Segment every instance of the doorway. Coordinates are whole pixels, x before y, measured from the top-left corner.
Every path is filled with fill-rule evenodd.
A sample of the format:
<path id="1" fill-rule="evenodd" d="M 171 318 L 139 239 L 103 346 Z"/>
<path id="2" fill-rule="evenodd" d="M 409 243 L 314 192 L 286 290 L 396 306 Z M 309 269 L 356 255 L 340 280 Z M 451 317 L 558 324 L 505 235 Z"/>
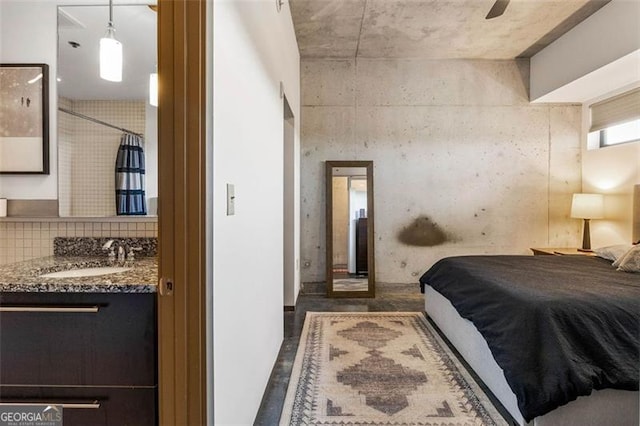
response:
<path id="1" fill-rule="evenodd" d="M 297 290 L 296 287 L 296 268 L 295 237 L 295 118 L 286 96 L 283 93 L 283 123 L 284 127 L 283 138 L 283 180 L 283 257 L 284 309 L 289 311 L 294 310 L 295 306 Z"/>

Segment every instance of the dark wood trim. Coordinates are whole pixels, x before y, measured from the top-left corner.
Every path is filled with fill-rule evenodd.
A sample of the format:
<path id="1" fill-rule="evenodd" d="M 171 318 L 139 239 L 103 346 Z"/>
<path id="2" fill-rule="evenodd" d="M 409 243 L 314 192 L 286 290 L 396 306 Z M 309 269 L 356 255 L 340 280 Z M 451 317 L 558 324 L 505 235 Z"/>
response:
<path id="1" fill-rule="evenodd" d="M 158 161 L 159 165 L 159 276 L 172 284 L 172 291 L 165 291 L 158 298 L 159 352 L 159 423 L 163 425 L 207 424 L 206 383 L 206 245 L 206 140 L 205 131 L 206 93 L 205 89 L 206 67 L 206 0 L 160 0 L 158 8 L 159 139 Z"/>
<path id="2" fill-rule="evenodd" d="M 291 312 L 295 311 L 295 306 L 285 305 L 284 306 L 284 311 L 287 312 Z"/>
<path id="3" fill-rule="evenodd" d="M 374 183 L 373 162 L 369 161 L 367 167 L 367 200 L 368 210 L 367 215 L 368 219 L 367 230 L 368 237 L 367 241 L 368 247 L 368 259 L 369 297 L 375 297 L 376 282 L 375 253 L 375 222 L 374 199 Z"/>
<path id="4" fill-rule="evenodd" d="M 325 215 L 326 229 L 325 233 L 326 241 L 326 271 L 327 297 L 338 298 L 370 298 L 375 297 L 375 279 L 374 208 L 373 161 L 325 161 Z M 333 291 L 333 242 L 332 235 L 333 215 L 331 199 L 333 194 L 332 187 L 332 167 L 365 167 L 367 176 L 367 215 L 368 219 L 367 234 L 368 266 L 368 291 Z"/>
<path id="5" fill-rule="evenodd" d="M 332 172 L 333 162 L 327 160 L 325 163 L 325 242 L 325 253 L 326 257 L 325 264 L 325 273 L 327 297 L 333 297 L 333 289 L 331 284 L 333 279 L 333 270 L 332 266 L 333 260 L 333 240 L 332 236 L 333 220 L 333 212 L 332 205 L 333 193 Z"/>

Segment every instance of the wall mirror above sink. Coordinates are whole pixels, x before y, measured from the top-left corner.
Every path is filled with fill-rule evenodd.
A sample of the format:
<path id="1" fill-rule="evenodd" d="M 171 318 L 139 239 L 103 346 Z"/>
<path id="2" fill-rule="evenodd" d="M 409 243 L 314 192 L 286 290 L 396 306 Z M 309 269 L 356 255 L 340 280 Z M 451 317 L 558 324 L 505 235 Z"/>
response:
<path id="1" fill-rule="evenodd" d="M 113 5 L 112 13 L 115 38 L 122 46 L 122 77 L 119 83 L 101 78 L 101 39 L 105 37 L 110 16 L 110 9 L 106 1 L 100 5 L 58 6 L 58 121 L 58 193 L 59 215 L 65 217 L 155 216 L 157 212 L 157 18 L 156 7 L 147 1 Z M 133 151 L 144 154 L 127 155 Z M 110 58 L 105 63 L 113 63 L 114 59 Z M 116 188 L 120 190 L 117 199 Z"/>
<path id="2" fill-rule="evenodd" d="M 374 203 L 373 180 L 373 161 L 327 161 L 325 169 L 326 175 L 326 261 L 327 293 L 328 297 L 375 297 Z"/>

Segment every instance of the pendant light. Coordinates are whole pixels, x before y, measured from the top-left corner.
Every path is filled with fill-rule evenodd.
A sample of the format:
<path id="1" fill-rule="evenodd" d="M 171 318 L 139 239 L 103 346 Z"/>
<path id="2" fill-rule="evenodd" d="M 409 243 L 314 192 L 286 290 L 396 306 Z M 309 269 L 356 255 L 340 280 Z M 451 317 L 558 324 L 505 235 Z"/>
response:
<path id="1" fill-rule="evenodd" d="M 119 41 L 115 39 L 115 29 L 113 23 L 113 0 L 109 0 L 109 19 L 105 36 L 100 41 L 100 77 L 106 80 L 116 82 L 122 82 L 122 45 Z"/>

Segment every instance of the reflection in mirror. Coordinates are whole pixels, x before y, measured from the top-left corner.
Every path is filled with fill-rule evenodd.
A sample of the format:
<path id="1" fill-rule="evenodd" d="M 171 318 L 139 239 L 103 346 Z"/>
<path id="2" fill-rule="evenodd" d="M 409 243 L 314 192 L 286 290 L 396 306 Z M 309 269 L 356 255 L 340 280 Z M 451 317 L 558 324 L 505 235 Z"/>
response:
<path id="1" fill-rule="evenodd" d="M 157 107 L 150 105 L 150 75 L 156 72 L 157 55 L 156 50 L 156 12 L 146 4 L 114 6 L 113 16 L 117 39 L 123 45 L 123 73 L 121 83 L 102 80 L 99 74 L 99 44 L 106 31 L 109 14 L 108 6 L 62 6 L 58 8 L 58 164 L 59 209 L 60 216 L 75 216 L 156 215 L 157 200 Z M 139 156 L 133 161 L 144 160 L 144 167 L 133 167 L 122 159 L 125 143 L 139 143 L 144 156 Z M 117 210 L 116 187 L 121 191 Z M 136 184 L 122 183 L 135 180 Z M 119 150 L 121 157 L 116 165 Z M 121 174 L 116 173 L 117 166 Z"/>
<path id="2" fill-rule="evenodd" d="M 327 162 L 327 163 L 327 279 L 329 296 L 340 297 L 373 297 L 374 288 L 373 245 L 373 225 L 372 162 Z"/>

